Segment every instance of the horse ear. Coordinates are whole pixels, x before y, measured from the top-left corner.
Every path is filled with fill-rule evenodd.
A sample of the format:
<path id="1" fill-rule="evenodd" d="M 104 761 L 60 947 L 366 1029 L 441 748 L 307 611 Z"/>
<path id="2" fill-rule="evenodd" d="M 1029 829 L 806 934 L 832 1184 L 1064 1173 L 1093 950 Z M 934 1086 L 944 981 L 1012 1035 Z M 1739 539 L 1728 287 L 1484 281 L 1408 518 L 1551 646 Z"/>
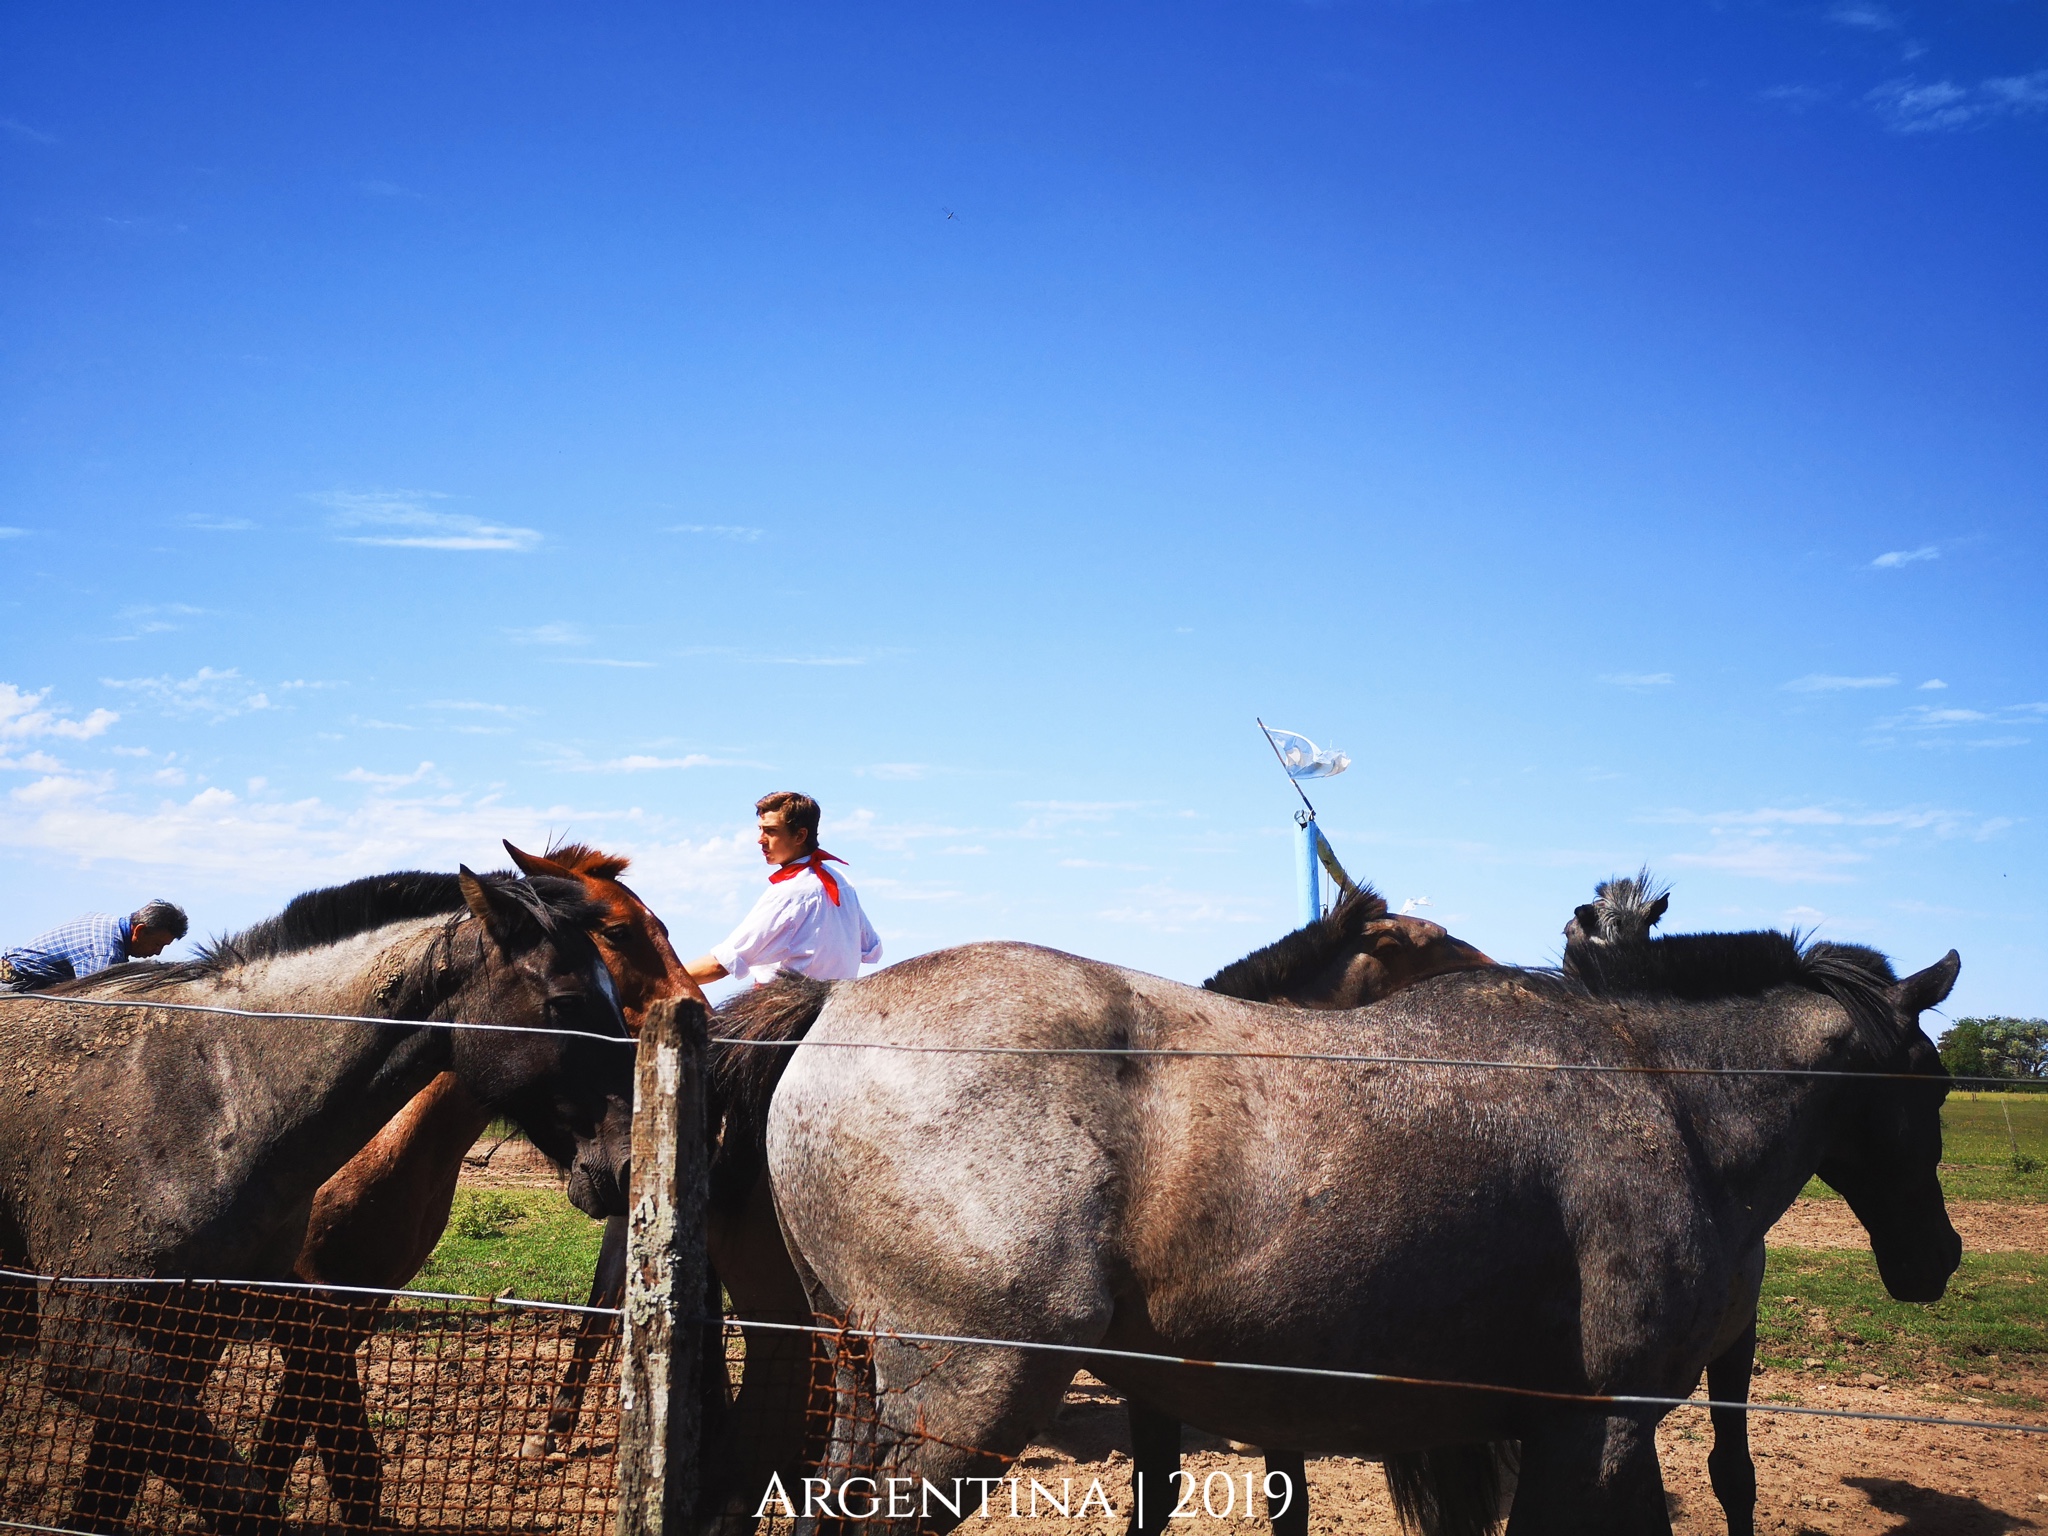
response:
<path id="1" fill-rule="evenodd" d="M 1656 925 L 1668 909 L 1669 895 L 1667 893 L 1660 896 L 1645 909 L 1645 930 Z"/>
<path id="2" fill-rule="evenodd" d="M 528 876 L 543 875 L 572 879 L 577 878 L 576 873 L 567 867 L 547 857 L 529 854 L 503 839 L 503 845 L 517 867 Z"/>
<path id="3" fill-rule="evenodd" d="M 1941 960 L 1897 983 L 1893 990 L 1893 997 L 1901 1011 L 1914 1018 L 1923 1010 L 1937 1005 L 1948 997 L 1959 974 L 1960 960 L 1958 952 L 1951 949 Z"/>
<path id="4" fill-rule="evenodd" d="M 470 912 L 484 928 L 491 939 L 502 951 L 518 948 L 523 927 L 532 922 L 532 915 L 509 893 L 482 880 L 466 866 L 459 866 L 458 883 Z"/>

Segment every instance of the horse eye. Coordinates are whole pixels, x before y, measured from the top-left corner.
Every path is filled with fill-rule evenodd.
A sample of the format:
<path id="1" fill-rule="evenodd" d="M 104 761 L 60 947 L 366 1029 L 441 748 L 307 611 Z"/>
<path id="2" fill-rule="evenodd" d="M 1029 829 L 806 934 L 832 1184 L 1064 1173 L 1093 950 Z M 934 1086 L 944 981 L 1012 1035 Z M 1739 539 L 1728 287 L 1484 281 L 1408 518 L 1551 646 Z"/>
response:
<path id="1" fill-rule="evenodd" d="M 615 945 L 622 945 L 631 937 L 633 930 L 631 925 L 626 923 L 607 925 L 601 931 L 604 938 Z"/>

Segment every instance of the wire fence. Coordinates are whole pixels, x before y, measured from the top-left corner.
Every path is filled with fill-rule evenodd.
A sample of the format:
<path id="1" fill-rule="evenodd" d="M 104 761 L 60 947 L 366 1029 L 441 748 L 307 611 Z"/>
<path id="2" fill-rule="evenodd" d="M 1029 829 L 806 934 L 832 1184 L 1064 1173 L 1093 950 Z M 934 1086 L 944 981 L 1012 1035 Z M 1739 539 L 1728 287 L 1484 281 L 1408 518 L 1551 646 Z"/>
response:
<path id="1" fill-rule="evenodd" d="M 420 1532 L 609 1532 L 617 1510 L 617 1310 L 464 1295 L 270 1281 L 59 1277 L 0 1269 L 0 1527 L 67 1532 L 185 1530 L 195 1509 L 216 1526 L 243 1510 L 271 1510 L 291 1526 L 356 1529 L 379 1525 Z M 843 1481 L 905 1438 L 926 1435 L 920 1419 L 885 1413 L 871 1386 L 876 1341 L 941 1352 L 983 1348 L 1051 1352 L 1072 1358 L 1511 1396 L 1588 1407 L 1671 1410 L 1707 1408 L 2048 1437 L 2048 1425 L 1812 1405 L 1594 1393 L 1249 1361 L 1223 1361 L 1042 1341 L 857 1327 L 840 1318 L 806 1324 L 739 1321 L 723 1319 L 728 1386 L 739 1386 L 747 1331 L 801 1333 L 811 1341 L 800 1384 L 818 1473 Z M 1366 1053 L 1193 1048 L 945 1045 L 863 1040 L 762 1041 L 716 1037 L 725 1047 L 865 1049 L 948 1055 L 1216 1058 L 1430 1069 L 1727 1077 L 1926 1078 L 1817 1069 L 1469 1059 Z M 250 1010 L 214 1005 L 0 993 L 68 1004 L 364 1025 L 422 1027 L 420 1021 Z M 580 1370 L 589 1380 L 565 1427 L 559 1422 L 562 1382 Z M 525 1034 L 529 1027 L 429 1020 L 426 1027 Z M 206 1433 L 175 1409 L 181 1392 L 200 1406 Z M 1956 1083 L 2010 1088 L 2008 1079 L 1966 1079 Z"/>
<path id="2" fill-rule="evenodd" d="M 724 1047 L 768 1050 L 821 1049 L 890 1051 L 915 1054 L 1140 1059 L 1224 1059 L 1545 1073 L 1666 1077 L 1721 1077 L 1930 1082 L 1928 1074 L 1789 1067 L 1585 1062 L 1416 1056 L 1384 1053 L 1320 1052 L 1248 1049 L 1123 1046 L 1024 1046 L 801 1038 L 777 1041 L 713 1035 L 707 1043 Z M 532 1026 L 240 1009 L 221 1005 L 180 1004 L 150 1000 L 73 997 L 0 989 L 0 1001 L 32 1000 L 93 1007 L 178 1011 L 272 1021 L 305 1021 L 518 1034 L 550 1034 L 634 1048 L 634 1038 Z M 1950 1087 L 1974 1091 L 2026 1091 L 2048 1088 L 2048 1084 L 2026 1079 L 1952 1075 L 1940 1080 Z"/>

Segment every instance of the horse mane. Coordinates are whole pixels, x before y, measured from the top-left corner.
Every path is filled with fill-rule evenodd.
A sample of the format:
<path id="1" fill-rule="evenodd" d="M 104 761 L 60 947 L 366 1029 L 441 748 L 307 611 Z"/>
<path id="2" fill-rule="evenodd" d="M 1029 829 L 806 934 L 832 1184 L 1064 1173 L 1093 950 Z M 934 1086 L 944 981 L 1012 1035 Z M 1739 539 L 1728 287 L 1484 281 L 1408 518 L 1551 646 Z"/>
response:
<path id="1" fill-rule="evenodd" d="M 607 853 L 581 842 L 563 840 L 550 843 L 544 854 L 546 858 L 579 874 L 598 879 L 614 880 L 632 865 L 629 857 Z"/>
<path id="2" fill-rule="evenodd" d="M 708 1128 L 715 1134 L 709 1181 L 712 1202 L 724 1210 L 735 1210 L 748 1197 L 765 1162 L 765 1126 L 770 1099 L 794 1052 L 779 1044 L 803 1040 L 819 1016 L 833 984 L 785 970 L 767 985 L 748 988 L 721 1004 L 714 1015 L 707 1076 L 709 1104 Z"/>
<path id="3" fill-rule="evenodd" d="M 401 870 L 302 893 L 277 914 L 236 933 L 207 941 L 194 959 L 179 962 L 131 961 L 64 985 L 67 989 L 84 990 L 118 982 L 126 992 L 149 991 L 211 976 L 260 959 L 325 947 L 393 923 L 468 911 L 457 874 Z M 477 877 L 515 896 L 546 930 L 585 927 L 601 919 L 602 907 L 587 900 L 579 883 L 555 877 L 528 878 L 500 870 Z"/>
<path id="4" fill-rule="evenodd" d="M 1661 916 L 1669 893 L 1644 868 L 1637 876 L 1603 881 L 1596 889 L 1596 902 L 1581 909 L 1568 929 L 1562 972 L 1595 996 L 1662 996 L 1697 1002 L 1758 995 L 1776 987 L 1796 986 L 1832 997 L 1849 1012 L 1859 1031 L 1877 1046 L 1896 1032 L 1889 988 L 1898 980 L 1886 956 L 1861 945 L 1804 941 L 1797 933 L 1769 930 L 1648 936 L 1649 927 Z"/>
<path id="5" fill-rule="evenodd" d="M 1202 984 L 1206 990 L 1249 1001 L 1265 1001 L 1284 994 L 1293 983 L 1327 965 L 1357 941 L 1365 924 L 1387 916 L 1387 902 L 1371 886 L 1362 887 L 1349 895 L 1329 913 L 1222 969 Z"/>

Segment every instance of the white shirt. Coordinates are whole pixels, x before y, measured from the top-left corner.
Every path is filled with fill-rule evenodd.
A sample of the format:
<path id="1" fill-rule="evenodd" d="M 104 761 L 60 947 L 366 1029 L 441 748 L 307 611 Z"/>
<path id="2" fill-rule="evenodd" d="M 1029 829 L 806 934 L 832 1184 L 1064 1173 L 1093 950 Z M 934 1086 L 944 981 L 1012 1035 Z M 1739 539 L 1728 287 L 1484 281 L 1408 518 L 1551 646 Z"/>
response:
<path id="1" fill-rule="evenodd" d="M 882 944 L 865 917 L 854 889 L 838 868 L 832 871 L 841 899 L 835 906 L 815 871 L 806 865 L 790 878 L 768 886 L 742 923 L 709 954 L 734 978 L 766 983 L 783 967 L 822 981 L 856 978 L 860 965 L 880 963 Z"/>

